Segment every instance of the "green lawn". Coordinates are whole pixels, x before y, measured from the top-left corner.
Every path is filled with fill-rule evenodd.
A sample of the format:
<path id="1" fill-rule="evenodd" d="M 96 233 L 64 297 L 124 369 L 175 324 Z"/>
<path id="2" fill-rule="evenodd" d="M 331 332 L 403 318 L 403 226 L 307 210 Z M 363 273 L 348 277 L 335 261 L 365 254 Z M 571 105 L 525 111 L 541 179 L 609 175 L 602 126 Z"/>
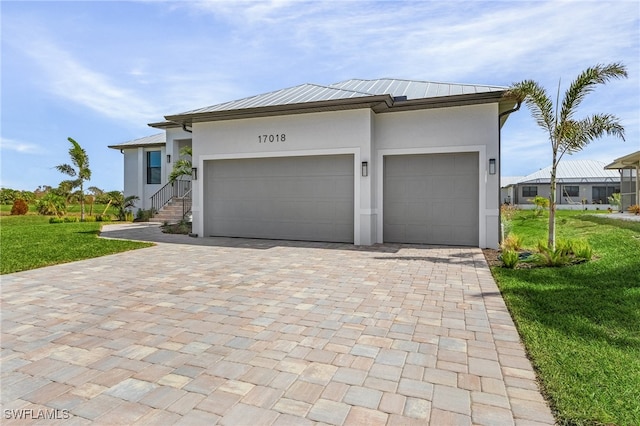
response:
<path id="1" fill-rule="evenodd" d="M 640 222 L 626 222 L 575 212 L 560 211 L 558 217 L 558 238 L 585 238 L 594 248 L 596 259 L 587 263 L 563 268 L 505 269 L 497 267 L 491 268 L 541 380 L 558 422 L 562 424 L 597 424 L 640 425 Z M 546 238 L 547 216 L 534 218 L 531 211 L 521 211 L 514 217 L 512 232 L 523 237 L 525 246 L 534 248 L 538 240 Z"/>
<path id="2" fill-rule="evenodd" d="M 149 243 L 101 239 L 97 237 L 102 223 L 94 222 L 49 224 L 49 217 L 30 214 L 23 216 L 12 216 L 4 214 L 0 216 L 0 273 L 4 274 L 37 268 L 45 266 L 101 256 L 153 245 Z"/>

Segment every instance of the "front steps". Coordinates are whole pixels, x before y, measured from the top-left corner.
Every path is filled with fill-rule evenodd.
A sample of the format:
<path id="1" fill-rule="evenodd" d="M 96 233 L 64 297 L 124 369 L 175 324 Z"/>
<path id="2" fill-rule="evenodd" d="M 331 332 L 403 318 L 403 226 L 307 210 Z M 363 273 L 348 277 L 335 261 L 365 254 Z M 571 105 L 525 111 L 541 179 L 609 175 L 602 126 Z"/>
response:
<path id="1" fill-rule="evenodd" d="M 183 199 L 179 198 L 173 198 L 170 202 L 160 209 L 160 211 L 152 218 L 148 220 L 151 222 L 167 223 L 170 224 L 179 223 L 183 218 Z M 191 203 L 191 199 L 184 199 L 189 207 Z"/>

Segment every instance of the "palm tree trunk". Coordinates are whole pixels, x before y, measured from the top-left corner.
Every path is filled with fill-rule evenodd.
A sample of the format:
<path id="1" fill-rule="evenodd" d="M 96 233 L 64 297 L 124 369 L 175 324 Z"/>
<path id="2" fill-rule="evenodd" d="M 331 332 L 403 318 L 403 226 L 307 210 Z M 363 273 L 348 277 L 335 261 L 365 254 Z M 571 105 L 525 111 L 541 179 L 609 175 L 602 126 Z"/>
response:
<path id="1" fill-rule="evenodd" d="M 555 224 L 556 202 L 556 169 L 557 167 L 556 152 L 554 152 L 551 173 L 551 177 L 549 201 L 549 221 L 548 244 L 548 248 L 555 251 Z"/>
<path id="2" fill-rule="evenodd" d="M 84 196 L 83 185 L 81 182 L 80 187 L 80 194 L 81 214 L 81 222 L 84 222 L 85 220 L 85 213 Z"/>

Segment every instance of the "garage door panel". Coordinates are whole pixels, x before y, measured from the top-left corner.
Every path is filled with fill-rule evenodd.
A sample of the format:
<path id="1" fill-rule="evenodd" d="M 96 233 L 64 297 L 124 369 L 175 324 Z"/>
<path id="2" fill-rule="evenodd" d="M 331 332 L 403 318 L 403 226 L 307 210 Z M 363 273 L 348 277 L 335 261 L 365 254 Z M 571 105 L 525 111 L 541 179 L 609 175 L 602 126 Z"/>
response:
<path id="1" fill-rule="evenodd" d="M 383 238 L 385 242 L 401 242 L 435 244 L 445 244 L 477 246 L 479 225 L 478 193 L 479 166 L 477 153 L 452 153 L 450 154 L 437 154 L 386 156 L 384 160 L 383 195 Z"/>
<path id="2" fill-rule="evenodd" d="M 353 242 L 354 214 L 354 164 L 352 155 L 269 158 L 206 161 L 204 174 L 204 202 L 205 234 L 215 236 L 247 237 L 325 241 Z"/>

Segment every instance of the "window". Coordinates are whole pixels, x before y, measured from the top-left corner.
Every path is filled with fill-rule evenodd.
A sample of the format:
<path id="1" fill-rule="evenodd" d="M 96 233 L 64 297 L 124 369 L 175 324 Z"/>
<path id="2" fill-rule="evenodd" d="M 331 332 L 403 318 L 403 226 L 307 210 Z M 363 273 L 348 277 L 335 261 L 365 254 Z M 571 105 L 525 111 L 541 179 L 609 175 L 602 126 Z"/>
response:
<path id="1" fill-rule="evenodd" d="M 592 189 L 592 204 L 608 204 L 608 197 L 612 195 L 615 192 L 620 192 L 620 186 L 593 186 Z"/>
<path id="2" fill-rule="evenodd" d="M 525 197 L 534 197 L 538 195 L 538 187 L 536 186 L 523 186 L 522 189 L 522 196 Z"/>
<path id="3" fill-rule="evenodd" d="M 575 186 L 564 185 L 566 186 L 563 186 L 563 196 L 566 197 L 579 197 L 579 186 L 575 185 Z"/>
<path id="4" fill-rule="evenodd" d="M 148 151 L 146 156 L 147 164 L 147 184 L 161 184 L 161 151 Z"/>

